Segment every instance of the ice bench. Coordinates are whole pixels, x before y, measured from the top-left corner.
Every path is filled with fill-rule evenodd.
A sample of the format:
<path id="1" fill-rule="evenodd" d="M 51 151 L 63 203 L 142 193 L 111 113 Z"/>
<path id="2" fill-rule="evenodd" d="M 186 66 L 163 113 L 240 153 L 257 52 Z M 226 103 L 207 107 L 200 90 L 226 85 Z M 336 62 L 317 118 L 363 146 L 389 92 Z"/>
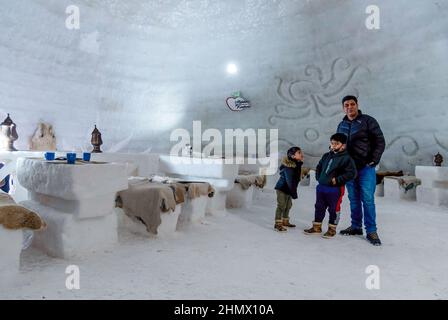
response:
<path id="1" fill-rule="evenodd" d="M 384 197 L 387 198 L 399 200 L 403 200 L 416 201 L 416 193 L 417 187 L 421 181 L 414 176 L 403 176 L 399 177 L 385 176 L 384 179 Z"/>
<path id="2" fill-rule="evenodd" d="M 421 185 L 417 189 L 417 201 L 423 203 L 438 206 L 448 207 L 448 167 L 440 167 L 420 166 L 416 166 L 416 174 L 417 178 L 421 180 Z"/>
<path id="3" fill-rule="evenodd" d="M 246 174 L 240 174 L 236 177 L 234 186 L 229 192 L 227 196 L 226 204 L 227 208 L 248 208 L 252 206 L 254 197 L 255 188 L 262 189 L 266 184 L 266 175 Z"/>
<path id="4" fill-rule="evenodd" d="M 46 226 L 45 222 L 35 213 L 21 206 L 16 205 L 13 199 L 8 194 L 0 193 L 0 283 L 7 280 L 18 271 L 20 264 L 20 256 L 23 245 L 23 230 L 43 230 Z"/>

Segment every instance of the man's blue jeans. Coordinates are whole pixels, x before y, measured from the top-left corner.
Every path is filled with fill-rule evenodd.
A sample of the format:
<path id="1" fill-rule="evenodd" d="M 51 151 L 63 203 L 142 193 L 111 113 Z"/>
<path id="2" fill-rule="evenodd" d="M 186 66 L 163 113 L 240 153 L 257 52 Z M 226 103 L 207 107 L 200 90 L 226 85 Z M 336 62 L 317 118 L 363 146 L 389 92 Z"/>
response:
<path id="1" fill-rule="evenodd" d="M 376 214 L 375 201 L 376 179 L 376 172 L 374 167 L 367 166 L 362 169 L 358 170 L 358 174 L 356 178 L 346 184 L 351 210 L 352 228 L 362 229 L 363 215 L 365 227 L 367 233 L 376 232 Z"/>

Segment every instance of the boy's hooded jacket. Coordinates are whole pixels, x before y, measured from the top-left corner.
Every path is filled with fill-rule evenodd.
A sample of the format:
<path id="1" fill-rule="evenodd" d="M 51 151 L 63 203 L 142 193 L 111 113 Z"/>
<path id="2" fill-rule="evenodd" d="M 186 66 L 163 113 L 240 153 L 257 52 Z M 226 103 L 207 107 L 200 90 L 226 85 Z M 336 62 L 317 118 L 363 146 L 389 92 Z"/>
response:
<path id="1" fill-rule="evenodd" d="M 297 188 L 301 178 L 301 169 L 303 162 L 299 161 L 292 160 L 287 157 L 283 158 L 283 159 L 279 169 L 280 171 L 280 177 L 275 187 L 276 190 L 279 190 L 289 195 L 294 199 L 297 199 Z"/>
<path id="2" fill-rule="evenodd" d="M 336 153 L 332 151 L 325 153 L 319 162 L 316 168 L 316 180 L 322 185 L 331 186 L 335 186 L 332 183 L 332 178 L 336 178 L 336 186 L 342 186 L 346 184 L 349 181 L 355 178 L 357 173 L 356 166 L 354 161 L 346 150 Z"/>

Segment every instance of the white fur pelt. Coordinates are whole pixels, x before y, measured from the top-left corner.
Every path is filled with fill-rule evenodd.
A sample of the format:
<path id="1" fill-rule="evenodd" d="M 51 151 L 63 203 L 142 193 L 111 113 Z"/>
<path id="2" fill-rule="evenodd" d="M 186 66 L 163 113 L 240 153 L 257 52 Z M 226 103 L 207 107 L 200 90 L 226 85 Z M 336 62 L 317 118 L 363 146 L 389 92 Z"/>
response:
<path id="1" fill-rule="evenodd" d="M 41 151 L 56 150 L 56 139 L 52 125 L 41 122 L 39 122 L 37 128 L 30 140 L 30 150 Z"/>

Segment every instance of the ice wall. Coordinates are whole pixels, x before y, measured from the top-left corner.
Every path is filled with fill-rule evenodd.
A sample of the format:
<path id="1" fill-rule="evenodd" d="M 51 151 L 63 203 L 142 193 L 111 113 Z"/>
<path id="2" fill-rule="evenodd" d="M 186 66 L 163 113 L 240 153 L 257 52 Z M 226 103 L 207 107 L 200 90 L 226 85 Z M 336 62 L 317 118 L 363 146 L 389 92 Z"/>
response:
<path id="1" fill-rule="evenodd" d="M 346 93 L 360 94 L 360 108 L 378 119 L 384 130 L 388 144 L 383 164 L 387 169 L 411 169 L 413 164 L 431 164 L 432 155 L 440 151 L 448 159 L 448 58 L 448 3 L 444 1 L 375 0 L 380 9 L 381 30 L 368 30 L 365 26 L 366 8 L 372 1 L 354 1 L 230 0 L 226 1 L 192 0 L 14 0 L 0 0 L 0 109 L 2 118 L 8 111 L 17 124 L 20 138 L 16 145 L 22 149 L 28 149 L 28 141 L 39 120 L 53 123 L 57 136 L 59 149 L 88 148 L 94 123 L 102 130 L 105 150 L 120 151 L 167 151 L 173 144 L 168 139 L 173 128 L 191 129 L 193 120 L 201 120 L 204 128 L 279 128 L 281 149 L 296 143 L 304 148 L 311 164 L 327 149 L 327 141 L 342 116 L 339 99 Z M 252 102 L 252 109 L 233 113 L 225 106 L 225 98 L 238 89 Z M 70 30 L 65 27 L 68 5 L 77 5 L 80 9 L 80 30 Z M 232 60 L 239 68 L 239 74 L 231 76 L 226 73 L 226 66 Z"/>

